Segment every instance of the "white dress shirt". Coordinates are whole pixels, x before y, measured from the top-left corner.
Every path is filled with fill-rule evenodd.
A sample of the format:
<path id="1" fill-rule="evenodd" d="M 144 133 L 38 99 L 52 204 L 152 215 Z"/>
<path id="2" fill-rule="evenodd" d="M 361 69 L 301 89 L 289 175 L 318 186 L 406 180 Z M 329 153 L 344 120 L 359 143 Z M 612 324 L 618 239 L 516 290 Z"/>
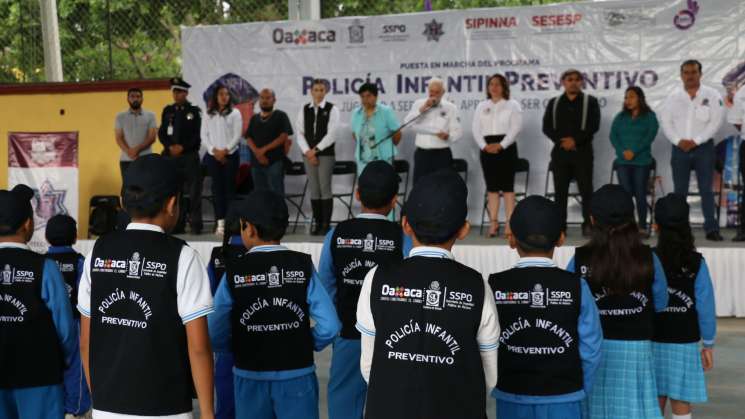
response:
<path id="1" fill-rule="evenodd" d="M 491 392 L 497 383 L 497 351 L 500 329 L 496 305 L 489 285 L 484 279 L 484 299 L 481 318 L 476 338 L 478 343 L 484 371 L 487 392 Z M 361 373 L 365 381 L 369 382 L 375 339 L 375 325 L 371 310 L 370 299 L 372 283 L 377 267 L 373 267 L 367 274 L 364 279 L 357 307 L 357 328 L 361 335 L 361 354 L 360 365 Z M 418 256 L 455 259 L 451 252 L 441 248 L 422 246 L 413 248 L 410 252 L 409 257 Z"/>
<path id="2" fill-rule="evenodd" d="M 196 251 L 188 246 L 182 246 L 178 263 L 176 292 L 178 314 L 184 324 L 209 314 L 213 311 L 213 299 L 210 289 L 209 279 L 206 268 Z M 91 317 L 91 286 L 90 263 L 93 250 L 85 258 L 84 269 L 80 281 L 78 293 L 78 310 L 83 316 Z M 148 416 L 120 414 L 93 409 L 92 414 L 94 419 L 189 419 L 193 418 L 192 412 L 180 414 L 163 416 Z M 143 230 L 159 232 L 164 232 L 161 228 L 155 225 L 136 223 L 131 223 L 127 226 L 127 230 Z"/>
<path id="3" fill-rule="evenodd" d="M 223 115 L 218 112 L 213 114 L 207 113 L 201 124 L 201 143 L 210 155 L 213 155 L 213 149 L 227 149 L 229 154 L 234 153 L 238 148 L 242 135 L 242 117 L 238 109 L 232 108 L 231 112 L 227 115 Z"/>
<path id="4" fill-rule="evenodd" d="M 448 148 L 450 144 L 458 140 L 462 135 L 462 129 L 457 107 L 452 103 L 442 98 L 437 105 L 425 111 L 423 115 L 410 125 L 416 134 L 415 143 L 417 148 L 428 149 L 439 149 Z M 415 119 L 421 114 L 420 109 L 426 102 L 427 98 L 415 100 L 411 110 L 404 120 L 405 124 Z M 444 132 L 449 135 L 447 140 L 440 139 L 437 134 Z"/>
<path id="5" fill-rule="evenodd" d="M 744 125 L 743 123 L 745 120 L 745 86 L 742 86 L 736 93 L 733 99 L 733 106 L 727 110 L 727 122 L 733 124 Z M 741 128 L 741 136 L 745 137 L 745 125 Z"/>
<path id="6" fill-rule="evenodd" d="M 522 126 L 522 110 L 519 103 L 513 99 L 507 100 L 501 99 L 495 102 L 490 99 L 486 99 L 478 104 L 475 111 L 472 124 L 472 131 L 474 139 L 481 150 L 485 148 L 487 144 L 484 137 L 494 135 L 506 135 L 500 143 L 504 149 L 515 143 Z"/>
<path id="7" fill-rule="evenodd" d="M 691 98 L 684 88 L 678 88 L 665 100 L 661 112 L 660 123 L 665 134 L 672 144 L 677 146 L 682 139 L 692 139 L 699 146 L 714 136 L 723 122 L 724 110 L 722 98 L 718 91 L 707 86 L 701 85 L 695 97 Z"/>
<path id="8" fill-rule="evenodd" d="M 327 127 L 327 133 L 315 147 L 322 151 L 334 144 L 336 137 L 335 135 L 337 130 L 340 118 L 340 113 L 337 106 L 333 106 L 330 112 L 329 121 Z M 296 141 L 304 155 L 310 148 L 305 135 L 305 127 L 304 114 L 305 106 L 302 106 L 299 111 L 296 121 Z M 317 122 L 318 111 L 325 107 L 327 102 L 324 100 L 317 106 L 313 105 L 315 117 Z"/>

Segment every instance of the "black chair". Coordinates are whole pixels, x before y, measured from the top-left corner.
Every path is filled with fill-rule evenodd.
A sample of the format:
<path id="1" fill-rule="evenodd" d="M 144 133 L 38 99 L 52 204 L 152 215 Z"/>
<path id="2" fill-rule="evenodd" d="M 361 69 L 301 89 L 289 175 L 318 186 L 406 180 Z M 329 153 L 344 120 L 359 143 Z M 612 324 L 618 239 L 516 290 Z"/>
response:
<path id="1" fill-rule="evenodd" d="M 333 193 L 333 199 L 342 203 L 347 209 L 347 219 L 352 218 L 352 210 L 357 179 L 357 164 L 353 161 L 336 161 L 333 170 L 333 175 L 344 175 L 353 177 L 351 187 L 348 191 L 336 193 Z M 337 223 L 340 221 L 332 221 L 333 222 Z"/>
<path id="2" fill-rule="evenodd" d="M 289 177 L 298 176 L 305 176 L 305 181 L 301 191 L 294 193 L 285 193 L 285 198 L 289 205 L 295 208 L 296 212 L 295 218 L 293 223 L 293 228 L 292 232 L 295 233 L 301 218 L 302 217 L 304 223 L 308 221 L 308 217 L 303 210 L 303 206 L 307 192 L 308 184 L 308 180 L 306 174 L 305 167 L 302 162 L 292 162 L 288 160 L 285 164 L 285 176 Z"/>
<path id="3" fill-rule="evenodd" d="M 399 191 L 397 195 L 396 206 L 399 210 L 398 219 L 400 219 L 401 213 L 405 204 L 407 198 L 409 181 L 410 171 L 410 163 L 405 160 L 394 160 L 393 166 L 395 171 L 401 178 L 401 184 L 399 184 Z M 403 185 L 403 192 L 401 186 L 401 185 Z M 394 207 L 394 212 L 396 209 Z"/>
<path id="4" fill-rule="evenodd" d="M 91 239 L 92 235 L 101 236 L 115 230 L 117 222 L 117 215 L 121 210 L 120 197 L 113 195 L 95 195 L 89 199 L 89 221 L 87 238 Z"/>
<path id="5" fill-rule="evenodd" d="M 528 192 L 530 177 L 530 164 L 528 160 L 523 158 L 519 158 L 516 163 L 515 170 L 516 168 L 516 176 L 515 183 L 517 186 L 518 182 L 517 177 L 524 175 L 524 181 L 519 183 L 523 185 L 522 190 L 515 190 L 516 202 L 528 196 Z M 484 204 L 482 209 L 481 224 L 479 231 L 479 234 L 483 234 L 484 227 L 486 226 L 486 223 L 490 221 L 487 204 L 488 206 L 487 195 L 488 191 L 484 191 Z"/>
<path id="6" fill-rule="evenodd" d="M 452 159 L 452 169 L 462 176 L 467 185 L 468 182 L 468 162 L 464 159 Z"/>
<path id="7" fill-rule="evenodd" d="M 201 167 L 202 179 L 202 191 L 201 198 L 203 202 L 205 201 L 211 205 L 212 209 L 213 218 L 204 218 L 204 210 L 202 213 L 203 223 L 205 224 L 209 223 L 216 224 L 216 213 L 214 196 L 212 194 L 212 187 L 206 188 L 204 187 L 207 179 L 210 178 L 210 187 L 213 180 L 211 177 L 206 165 L 202 163 Z"/>
<path id="8" fill-rule="evenodd" d="M 647 187 L 647 194 L 648 200 L 647 204 L 648 210 L 648 216 L 647 231 L 651 232 L 652 225 L 654 222 L 654 211 L 656 203 L 655 181 L 657 178 L 657 164 L 656 159 L 653 158 L 651 163 L 649 181 Z M 617 174 L 618 166 L 617 162 L 614 160 L 611 171 L 609 183 L 614 184 L 617 182 L 618 178 Z"/>
<path id="9" fill-rule="evenodd" d="M 547 172 L 545 180 L 544 196 L 549 199 L 555 200 L 555 196 L 556 194 L 553 188 L 553 179 L 554 165 L 552 160 L 548 166 Z M 568 194 L 568 198 L 575 200 L 581 207 L 582 203 L 582 200 L 578 190 L 576 179 L 573 178 L 570 182 L 570 186 Z M 567 219 L 567 224 L 582 224 L 582 221 L 578 222 L 569 222 Z M 572 183 L 576 187 L 572 191 Z"/>

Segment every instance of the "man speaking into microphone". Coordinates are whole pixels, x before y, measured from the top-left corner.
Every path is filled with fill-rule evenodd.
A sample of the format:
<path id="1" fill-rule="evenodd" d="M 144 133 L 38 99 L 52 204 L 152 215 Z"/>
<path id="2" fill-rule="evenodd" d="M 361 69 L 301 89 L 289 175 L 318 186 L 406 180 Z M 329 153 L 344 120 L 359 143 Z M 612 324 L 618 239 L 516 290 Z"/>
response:
<path id="1" fill-rule="evenodd" d="M 444 99 L 445 88 L 443 80 L 436 78 L 430 78 L 428 85 L 428 97 L 416 100 L 413 104 L 411 110 L 405 119 L 404 125 L 411 125 L 416 135 L 415 141 L 416 147 L 414 158 L 414 184 L 421 177 L 452 165 L 452 154 L 450 145 L 461 137 L 462 131 L 457 108 L 454 104 Z"/>

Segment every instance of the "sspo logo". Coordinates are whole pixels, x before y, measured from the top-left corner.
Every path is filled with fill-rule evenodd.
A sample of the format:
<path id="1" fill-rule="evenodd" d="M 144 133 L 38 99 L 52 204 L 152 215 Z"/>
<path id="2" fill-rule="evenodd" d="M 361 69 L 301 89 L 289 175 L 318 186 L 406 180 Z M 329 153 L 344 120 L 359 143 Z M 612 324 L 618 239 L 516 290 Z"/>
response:
<path id="1" fill-rule="evenodd" d="M 421 289 L 417 289 L 401 287 L 392 287 L 386 284 L 384 284 L 381 291 L 382 295 L 390 297 L 403 298 L 423 298 L 423 292 Z"/>
<path id="2" fill-rule="evenodd" d="M 392 25 L 386 25 L 382 26 L 382 30 L 383 34 L 401 34 L 406 32 L 406 25 L 400 24 L 394 24 Z"/>

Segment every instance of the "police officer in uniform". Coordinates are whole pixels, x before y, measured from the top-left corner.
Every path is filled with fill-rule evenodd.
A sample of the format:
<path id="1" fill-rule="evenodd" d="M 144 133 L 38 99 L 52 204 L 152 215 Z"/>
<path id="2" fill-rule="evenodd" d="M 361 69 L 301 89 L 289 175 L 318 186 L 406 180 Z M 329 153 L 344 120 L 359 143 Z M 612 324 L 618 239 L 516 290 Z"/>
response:
<path id="1" fill-rule="evenodd" d="M 174 158 L 185 177 L 185 187 L 184 192 L 188 194 L 189 202 L 188 208 L 181 204 L 182 214 L 177 225 L 174 230 L 175 234 L 183 233 L 187 211 L 192 234 L 201 234 L 203 226 L 201 208 L 202 179 L 201 175 L 202 171 L 199 155 L 201 140 L 200 136 L 201 126 L 201 110 L 187 100 L 188 89 L 192 86 L 179 77 L 174 77 L 170 81 L 174 103 L 166 106 L 163 110 L 158 135 L 160 141 L 164 147 L 163 155 Z"/>
<path id="2" fill-rule="evenodd" d="M 208 336 L 206 315 L 213 311 L 213 307 L 206 270 L 198 254 L 183 241 L 167 234 L 178 222 L 180 189 L 183 182 L 176 161 L 154 154 L 137 158 L 125 173 L 122 195 L 124 207 L 133 219 L 126 230 L 113 232 L 98 239 L 86 259 L 78 296 L 78 309 L 81 314 L 81 353 L 93 395 L 93 417 L 148 418 L 166 416 L 175 419 L 191 419 L 192 401 L 195 389 L 202 418 L 213 419 L 213 361 Z"/>
<path id="3" fill-rule="evenodd" d="M 334 341 L 328 392 L 329 419 L 362 419 L 367 386 L 359 370 L 360 348 L 360 334 L 355 327 L 357 304 L 363 279 L 369 270 L 376 266 L 397 263 L 403 260 L 411 248 L 411 239 L 404 234 L 400 225 L 388 220 L 386 215 L 394 208 L 400 180 L 393 167 L 387 162 L 379 160 L 368 164 L 360 175 L 356 196 L 362 206 L 362 212 L 354 219 L 343 221 L 327 234 L 321 254 L 319 273 L 321 280 L 335 304 L 342 324 L 340 336 Z"/>
<path id="4" fill-rule="evenodd" d="M 510 219 L 512 233 L 509 238 L 510 247 L 517 250 L 521 258 L 513 268 L 490 276 L 488 282 L 495 298 L 502 335 L 500 339 L 498 362 L 498 383 L 492 395 L 497 399 L 497 416 L 505 418 L 547 419 L 581 418 L 581 403 L 592 383 L 601 358 L 602 333 L 598 311 L 587 283 L 574 274 L 558 268 L 552 260 L 555 247 L 561 245 L 564 240 L 562 211 L 554 202 L 538 195 L 521 200 Z"/>
<path id="5" fill-rule="evenodd" d="M 55 262 L 32 251 L 27 245 L 34 232 L 33 212 L 30 202 L 33 192 L 27 187 L 23 186 L 12 191 L 0 190 L 0 298 L 3 302 L 0 306 L 0 401 L 0 416 L 4 419 L 35 418 L 44 419 L 60 419 L 64 414 L 63 370 L 75 352 L 76 335 L 69 299 L 62 276 Z"/>
<path id="6" fill-rule="evenodd" d="M 75 219 L 65 214 L 58 214 L 48 219 L 45 231 L 45 237 L 50 246 L 47 252 L 46 256 L 56 262 L 62 274 L 70 301 L 75 327 L 76 335 L 79 331 L 80 315 L 76 308 L 79 281 L 83 270 L 84 257 L 72 247 L 77 237 L 77 227 Z M 75 354 L 65 372 L 64 380 L 65 394 L 65 413 L 74 416 L 81 416 L 89 410 L 91 406 L 90 396 L 79 352 L 78 340 L 76 338 Z"/>
<path id="7" fill-rule="evenodd" d="M 227 259 L 225 278 L 220 282 L 215 298 L 215 311 L 209 318 L 210 335 L 216 352 L 232 351 L 235 359 L 234 380 L 237 418 L 268 419 L 318 419 L 318 387 L 313 352 L 321 350 L 330 343 L 339 332 L 340 325 L 330 298 L 320 282 L 310 255 L 290 250 L 279 244 L 288 224 L 289 213 L 284 197 L 274 192 L 262 189 L 251 193 L 237 211 L 241 221 L 241 235 L 248 252 L 240 258 Z M 311 328 L 310 318 L 316 322 Z"/>
<path id="8" fill-rule="evenodd" d="M 453 260 L 451 249 L 455 241 L 466 237 L 470 227 L 467 221 L 467 188 L 462 178 L 452 171 L 446 170 L 422 177 L 414 187 L 406 204 L 402 227 L 415 244 L 407 259 L 401 263 L 373 268 L 364 279 L 357 310 L 357 328 L 361 333 L 361 371 L 369 385 L 365 413 L 366 419 L 484 419 L 487 393 L 496 385 L 496 355 L 499 327 L 493 299 L 481 274 Z"/>

